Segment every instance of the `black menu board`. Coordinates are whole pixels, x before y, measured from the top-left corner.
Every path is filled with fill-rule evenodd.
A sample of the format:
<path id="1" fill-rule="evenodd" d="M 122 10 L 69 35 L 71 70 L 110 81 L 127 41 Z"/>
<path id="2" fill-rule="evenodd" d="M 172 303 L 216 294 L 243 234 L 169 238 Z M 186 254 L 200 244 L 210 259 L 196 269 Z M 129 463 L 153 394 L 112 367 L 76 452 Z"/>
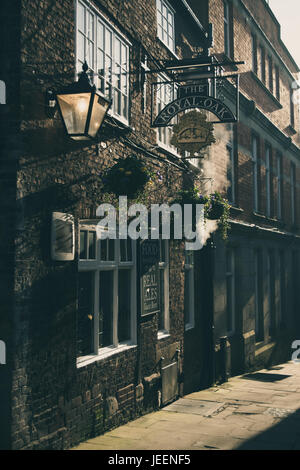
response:
<path id="1" fill-rule="evenodd" d="M 142 240 L 140 246 L 140 262 L 141 284 L 141 316 L 153 315 L 159 311 L 159 271 L 158 267 L 159 259 L 159 240 Z"/>

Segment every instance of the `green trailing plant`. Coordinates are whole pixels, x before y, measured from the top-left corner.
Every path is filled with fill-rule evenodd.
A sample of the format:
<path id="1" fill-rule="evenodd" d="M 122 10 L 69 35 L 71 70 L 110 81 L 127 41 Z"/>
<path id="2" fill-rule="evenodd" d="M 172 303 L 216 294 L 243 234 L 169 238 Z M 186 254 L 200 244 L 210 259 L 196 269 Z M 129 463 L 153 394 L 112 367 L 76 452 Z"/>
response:
<path id="1" fill-rule="evenodd" d="M 230 205 L 226 199 L 222 197 L 220 193 L 216 192 L 209 195 L 202 195 L 198 189 L 193 187 L 187 190 L 182 190 L 178 192 L 177 198 L 172 202 L 177 203 L 182 205 L 187 204 L 204 204 L 204 214 L 205 220 L 218 220 L 218 224 L 221 231 L 223 240 L 226 240 L 228 237 L 228 231 L 230 228 L 229 220 L 230 214 Z"/>

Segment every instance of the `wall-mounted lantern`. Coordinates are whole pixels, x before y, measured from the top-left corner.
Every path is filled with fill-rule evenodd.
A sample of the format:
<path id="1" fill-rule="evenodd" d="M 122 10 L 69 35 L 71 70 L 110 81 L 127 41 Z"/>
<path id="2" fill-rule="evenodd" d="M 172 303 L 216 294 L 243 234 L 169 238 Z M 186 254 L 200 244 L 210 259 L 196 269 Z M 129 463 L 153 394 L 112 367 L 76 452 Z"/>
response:
<path id="1" fill-rule="evenodd" d="M 86 62 L 82 66 L 83 70 L 80 75 L 79 80 L 64 88 L 56 93 L 56 100 L 58 107 L 66 132 L 70 138 L 77 141 L 88 140 L 94 140 L 102 124 L 108 110 L 112 102 L 97 94 L 95 85 L 91 85 L 87 72 L 88 66 Z"/>

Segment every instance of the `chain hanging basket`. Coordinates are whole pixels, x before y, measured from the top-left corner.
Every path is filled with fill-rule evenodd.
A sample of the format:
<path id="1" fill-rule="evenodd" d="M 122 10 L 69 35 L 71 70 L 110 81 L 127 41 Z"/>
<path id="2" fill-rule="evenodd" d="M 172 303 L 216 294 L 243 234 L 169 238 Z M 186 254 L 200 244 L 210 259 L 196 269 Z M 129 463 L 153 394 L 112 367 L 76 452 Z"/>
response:
<path id="1" fill-rule="evenodd" d="M 108 169 L 103 179 L 104 186 L 104 190 L 115 194 L 118 196 L 125 195 L 129 198 L 135 198 L 145 187 L 150 180 L 151 176 L 150 172 L 144 164 L 134 156 L 131 156 L 124 159 L 120 159 L 114 166 Z"/>

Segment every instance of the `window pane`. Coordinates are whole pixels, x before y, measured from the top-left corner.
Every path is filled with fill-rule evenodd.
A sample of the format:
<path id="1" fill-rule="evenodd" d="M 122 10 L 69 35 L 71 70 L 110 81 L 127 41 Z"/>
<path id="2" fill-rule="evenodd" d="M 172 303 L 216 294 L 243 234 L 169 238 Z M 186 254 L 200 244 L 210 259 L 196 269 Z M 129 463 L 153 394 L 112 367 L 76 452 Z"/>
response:
<path id="1" fill-rule="evenodd" d="M 78 29 L 83 32 L 84 32 L 84 28 L 85 10 L 84 6 L 82 4 L 78 3 L 78 14 L 77 18 L 78 24 Z"/>
<path id="2" fill-rule="evenodd" d="M 132 261 L 132 243 L 131 239 L 127 239 L 127 261 Z"/>
<path id="3" fill-rule="evenodd" d="M 112 54 L 112 34 L 106 28 L 105 35 L 105 51 L 110 57 Z"/>
<path id="4" fill-rule="evenodd" d="M 118 314 L 118 338 L 119 342 L 127 341 L 130 340 L 131 334 L 130 310 L 131 304 L 131 270 L 127 269 L 119 270 L 119 275 L 118 298 L 119 303 Z"/>
<path id="5" fill-rule="evenodd" d="M 115 241 L 111 239 L 110 238 L 108 242 L 109 244 L 109 255 L 108 257 L 109 261 L 114 261 L 115 259 Z"/>
<path id="6" fill-rule="evenodd" d="M 77 38 L 77 50 L 78 60 L 82 62 L 83 64 L 85 57 L 85 53 L 84 49 L 85 45 L 85 40 L 84 35 L 79 32 Z"/>
<path id="7" fill-rule="evenodd" d="M 89 232 L 81 230 L 80 233 L 80 259 L 87 259 L 87 233 Z"/>
<path id="8" fill-rule="evenodd" d="M 126 242 L 127 244 L 126 240 L 120 240 L 120 261 L 127 261 L 126 250 Z"/>
<path id="9" fill-rule="evenodd" d="M 88 258 L 91 259 L 95 259 L 96 257 L 96 233 L 94 232 L 89 232 L 88 235 L 88 241 L 89 245 L 88 250 Z"/>
<path id="10" fill-rule="evenodd" d="M 93 353 L 92 339 L 93 317 L 93 282 L 94 278 L 93 273 L 89 272 L 79 272 L 79 277 L 78 310 L 77 325 L 77 341 L 78 355 L 81 356 Z"/>
<path id="11" fill-rule="evenodd" d="M 100 243 L 100 257 L 101 261 L 107 261 L 107 240 L 101 240 Z"/>
<path id="12" fill-rule="evenodd" d="M 104 49 L 104 28 L 103 24 L 99 21 L 98 20 L 97 35 L 97 42 L 98 48 Z"/>
<path id="13" fill-rule="evenodd" d="M 113 342 L 112 334 L 113 314 L 113 271 L 101 271 L 100 274 L 99 297 L 99 347 L 103 347 L 110 346 Z"/>

